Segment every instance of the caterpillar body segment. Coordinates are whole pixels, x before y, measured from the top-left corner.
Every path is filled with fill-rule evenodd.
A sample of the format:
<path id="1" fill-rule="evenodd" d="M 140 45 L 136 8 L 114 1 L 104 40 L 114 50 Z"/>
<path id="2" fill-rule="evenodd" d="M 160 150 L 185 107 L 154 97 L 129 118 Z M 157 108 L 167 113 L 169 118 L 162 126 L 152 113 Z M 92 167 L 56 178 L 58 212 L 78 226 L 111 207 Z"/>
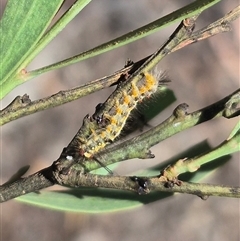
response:
<path id="1" fill-rule="evenodd" d="M 88 131 L 83 132 L 88 134 L 86 136 L 82 135 L 83 131 L 81 131 L 75 136 L 76 140 L 75 145 L 78 141 L 78 147 L 81 154 L 87 158 L 91 158 L 95 154 L 98 152 L 108 144 L 114 141 L 120 134 L 126 123 L 126 122 L 130 115 L 132 110 L 136 108 L 137 104 L 143 100 L 144 98 L 148 98 L 157 91 L 159 84 L 159 80 L 153 75 L 149 73 L 141 73 L 142 77 L 138 80 L 134 81 L 127 81 L 120 83 L 116 89 L 109 97 L 104 104 L 99 105 L 94 115 L 89 119 L 91 123 L 86 124 Z"/>

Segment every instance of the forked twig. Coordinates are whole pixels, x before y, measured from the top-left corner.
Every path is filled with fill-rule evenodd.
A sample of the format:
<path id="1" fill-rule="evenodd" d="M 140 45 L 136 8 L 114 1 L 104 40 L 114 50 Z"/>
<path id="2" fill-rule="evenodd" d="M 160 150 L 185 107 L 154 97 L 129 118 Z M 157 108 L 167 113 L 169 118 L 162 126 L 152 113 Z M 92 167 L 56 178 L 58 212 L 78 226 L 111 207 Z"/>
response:
<path id="1" fill-rule="evenodd" d="M 27 193 L 39 190 L 56 184 L 73 187 L 85 186 L 90 187 L 100 187 L 113 188 L 125 190 L 136 191 L 139 193 L 146 193 L 155 190 L 161 191 L 191 193 L 203 197 L 206 195 L 222 195 L 234 197 L 239 197 L 240 189 L 238 188 L 215 186 L 207 184 L 199 184 L 170 182 L 174 180 L 161 180 L 160 175 L 153 177 L 131 177 L 103 176 L 90 174 L 85 172 L 85 166 L 89 170 L 97 169 L 98 165 L 90 160 L 83 159 L 80 163 L 68 157 L 61 157 L 50 166 L 25 178 L 21 178 L 13 183 L 8 183 L 0 187 L 0 203 Z M 129 159 L 135 157 L 139 157 L 139 151 L 138 146 L 151 139 L 154 131 L 155 135 L 157 131 L 165 129 L 167 125 L 181 126 L 176 130 L 171 133 L 166 133 L 165 138 L 183 129 L 184 124 L 190 122 L 189 127 L 211 119 L 215 117 L 223 116 L 229 118 L 239 115 L 239 109 L 235 109 L 240 103 L 239 90 L 231 95 L 216 103 L 197 112 L 190 114 L 186 113 L 185 109 L 181 107 L 176 109 L 173 114 L 166 122 L 152 130 L 152 133 L 148 132 L 143 134 L 138 138 L 138 142 L 131 142 L 132 150 L 136 148 L 135 152 L 128 150 L 127 155 L 123 156 L 122 159 Z M 170 53 L 192 42 L 190 38 L 194 35 L 194 41 L 203 39 L 205 36 L 209 37 L 217 33 L 230 30 L 218 27 L 218 31 L 211 31 L 216 27 L 208 27 L 199 32 L 191 33 L 197 17 L 184 20 L 167 42 L 154 54 L 143 61 L 125 69 L 126 72 L 134 73 L 126 81 L 131 81 L 135 78 L 139 78 L 139 74 L 143 72 L 147 72 L 165 56 Z M 40 105 L 25 102 L 23 108 L 18 100 L 1 112 L 6 116 L 2 120 L 2 124 L 8 122 L 11 115 L 8 113 L 13 112 L 12 119 L 16 119 L 25 114 L 29 106 L 35 110 L 30 110 L 28 114 L 41 109 Z M 126 148 L 125 143 L 107 150 L 108 152 L 105 164 L 110 164 L 109 159 L 113 162 L 119 161 L 119 159 L 113 161 L 113 157 L 109 153 L 111 152 L 116 158 L 117 149 Z M 154 138 L 148 147 L 142 151 L 142 157 L 148 153 L 148 148 L 161 140 Z M 226 16 L 227 21 L 233 21 L 239 14 L 239 7 L 238 6 L 234 15 L 229 19 L 229 15 Z M 53 106 L 57 103 L 53 97 Z M 104 149 L 100 156 L 104 156 Z M 60 96 L 54 97 L 62 99 Z M 183 126 L 180 125 L 182 120 Z M 172 128 L 167 128 L 168 131 Z"/>
<path id="2" fill-rule="evenodd" d="M 104 88 L 106 88 L 116 83 L 122 75 L 129 73 L 130 74 L 145 62 L 145 61 L 152 56 L 149 56 L 145 58 L 118 71 L 111 75 L 90 82 L 81 86 L 71 89 L 59 92 L 51 96 L 37 100 L 31 101 L 27 95 L 21 96 L 16 97 L 7 107 L 0 112 L 0 125 L 3 125 L 9 122 L 17 119 L 37 112 L 64 104 L 70 102 L 94 92 L 98 91 Z M 163 57 L 164 56 L 175 51 L 187 46 L 188 45 L 196 42 L 213 36 L 217 34 L 231 30 L 229 24 L 240 16 L 240 8 L 239 6 L 227 14 L 222 18 L 216 21 L 205 28 L 195 32 L 185 38 L 185 40 L 174 48 L 169 50 L 170 52 L 163 53 Z M 188 24 L 186 20 L 184 24 Z"/>

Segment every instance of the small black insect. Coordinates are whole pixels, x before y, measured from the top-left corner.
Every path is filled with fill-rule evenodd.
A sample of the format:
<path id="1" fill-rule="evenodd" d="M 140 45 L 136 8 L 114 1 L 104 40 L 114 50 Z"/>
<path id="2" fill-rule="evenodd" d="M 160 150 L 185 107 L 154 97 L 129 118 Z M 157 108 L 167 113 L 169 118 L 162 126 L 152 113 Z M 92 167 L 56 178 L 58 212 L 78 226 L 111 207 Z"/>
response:
<path id="1" fill-rule="evenodd" d="M 138 193 L 139 195 L 146 194 L 147 192 L 148 187 L 148 183 L 146 179 L 144 178 L 133 176 L 129 178 L 131 179 L 131 180 L 137 183 L 138 187 Z"/>

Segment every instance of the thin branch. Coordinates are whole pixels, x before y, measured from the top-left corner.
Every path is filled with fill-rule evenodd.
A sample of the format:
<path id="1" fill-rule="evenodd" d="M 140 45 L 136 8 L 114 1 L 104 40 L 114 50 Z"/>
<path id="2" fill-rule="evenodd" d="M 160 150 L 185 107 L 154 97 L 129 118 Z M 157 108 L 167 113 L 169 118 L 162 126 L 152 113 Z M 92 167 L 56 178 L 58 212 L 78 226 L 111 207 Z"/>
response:
<path id="1" fill-rule="evenodd" d="M 147 194 L 154 191 L 169 192 L 173 193 L 174 192 L 192 194 L 199 196 L 203 199 L 205 199 L 209 196 L 216 196 L 229 197 L 240 198 L 240 188 L 236 187 L 217 185 L 194 183 L 179 181 L 177 184 L 166 181 L 161 180 L 160 176 L 146 177 L 137 177 L 115 176 L 108 176 L 89 174 L 83 174 L 71 169 L 71 181 L 67 176 L 68 182 L 68 186 L 76 188 L 77 187 L 96 187 L 117 189 L 131 191 L 136 192 L 139 194 Z M 58 182 L 62 184 L 66 184 L 65 175 L 59 175 L 58 178 Z"/>
<path id="2" fill-rule="evenodd" d="M 178 160 L 175 164 L 169 166 L 165 169 L 162 172 L 162 177 L 169 181 L 176 180 L 179 175 L 188 172 L 194 172 L 198 170 L 201 166 L 223 156 L 225 156 L 232 153 L 240 151 L 240 128 L 232 137 L 227 139 L 218 146 L 206 153 L 196 157 L 188 159 L 188 158 Z"/>
<path id="3" fill-rule="evenodd" d="M 35 192 L 44 188 L 46 188 L 55 184 L 56 184 L 52 177 L 52 170 L 51 166 L 50 166 L 31 175 L 27 177 L 23 178 L 21 178 L 12 183 L 8 182 L 1 186 L 0 187 L 0 202 L 4 202 L 12 199 L 19 196 L 24 195 L 31 192 Z"/>
<path id="4" fill-rule="evenodd" d="M 190 37 L 183 40 L 182 44 L 178 46 L 172 51 L 175 51 L 184 47 L 190 44 L 198 42 L 198 41 L 206 39 L 213 36 L 217 34 L 226 32 L 231 31 L 231 28 L 230 23 L 237 19 L 240 15 L 240 6 L 238 6 L 228 13 L 223 17 L 205 27 L 201 29 L 194 32 Z"/>
<path id="5" fill-rule="evenodd" d="M 141 80 L 146 79 L 146 83 L 148 83 L 146 75 L 150 76 L 150 81 L 144 89 L 148 94 L 152 87 L 149 90 L 149 86 L 161 84 L 161 79 L 158 84 L 156 78 L 148 74 L 151 69 L 167 54 L 176 46 L 177 46 L 186 35 L 191 35 L 197 16 L 194 16 L 187 26 L 184 20 L 170 37 L 166 43 L 160 48 L 137 69 L 130 75 L 127 75 L 125 81 L 120 83 L 115 90 L 100 107 L 96 109 L 95 113 L 91 117 L 88 115 L 84 118 L 82 126 L 67 147 L 63 151 L 62 156 L 74 159 L 74 162 L 82 162 L 82 156 L 89 158 L 94 155 L 110 143 L 115 141 L 124 127 L 129 116 L 134 108 L 136 108 L 137 102 L 147 98 L 143 93 L 138 90 L 138 83 L 142 84 Z M 125 96 L 129 96 L 127 102 L 125 102 Z"/>
<path id="6" fill-rule="evenodd" d="M 34 101 L 31 101 L 28 97 L 27 102 L 22 102 L 21 99 L 26 97 L 26 95 L 16 97 L 16 101 L 11 102 L 7 107 L 0 112 L 0 125 L 3 125 L 9 122 L 17 119 L 21 117 L 29 115 L 34 113 L 40 111 L 61 105 L 75 100 L 89 94 L 110 86 L 117 82 L 120 76 L 128 73 L 131 74 L 149 58 L 153 55 L 151 55 L 139 61 L 120 70 L 109 76 L 96 80 L 84 85 L 68 90 L 59 92 L 49 97 L 48 97 Z M 190 44 L 213 36 L 219 33 L 225 32 L 230 30 L 228 24 L 234 20 L 239 17 L 239 6 L 233 10 L 222 18 L 211 24 L 207 27 L 193 33 L 187 37 L 181 41 L 173 48 L 163 54 L 162 58 L 171 52 L 178 50 Z M 187 21 L 185 21 L 185 25 L 187 26 Z"/>
<path id="7" fill-rule="evenodd" d="M 209 106 L 190 114 L 186 113 L 186 105 L 180 105 L 166 121 L 137 137 L 131 139 L 102 151 L 97 157 L 104 165 L 108 165 L 114 163 L 133 158 L 149 158 L 154 156 L 148 152 L 149 148 L 166 138 L 183 130 L 200 123 L 222 116 L 227 118 L 231 118 L 240 114 L 239 106 L 240 100 L 240 88 L 239 90 L 219 101 Z M 134 190 L 142 189 L 138 182 L 134 182 L 128 187 L 130 181 L 129 177 L 119 177 L 113 176 L 104 177 L 90 174 L 85 174 L 86 170 L 90 171 L 99 168 L 99 163 L 91 159 L 87 160 L 85 159 L 81 162 L 77 164 L 72 160 L 61 157 L 49 167 L 42 170 L 28 177 L 19 179 L 13 183 L 8 183 L 0 187 L 0 203 L 19 196 L 45 188 L 55 184 L 73 187 L 77 187 L 81 184 L 82 186 L 93 187 L 99 186 L 109 188 L 114 188 L 133 191 Z M 178 192 L 185 192 L 200 195 L 224 195 L 238 197 L 239 193 L 239 189 L 230 187 L 224 187 L 211 185 L 204 188 L 207 190 L 201 193 L 200 191 L 204 184 L 192 184 L 189 186 L 176 186 L 170 190 L 165 184 L 174 179 L 172 178 L 162 180 L 160 177 L 158 184 L 156 181 L 157 179 L 153 177 L 152 183 L 158 185 L 150 190 Z M 101 183 L 95 183 L 96 180 L 103 180 L 104 185 Z M 88 180 L 92 178 L 92 181 Z"/>
<path id="8" fill-rule="evenodd" d="M 173 193 L 176 192 L 196 195 L 205 200 L 208 196 L 216 196 L 240 198 L 240 188 L 236 187 L 219 185 L 192 183 L 180 181 L 175 182 L 167 181 L 161 178 L 161 175 L 149 177 L 110 176 L 96 175 L 88 173 L 83 173 L 81 169 L 77 169 L 76 165 L 71 167 L 68 174 L 64 174 L 64 168 L 69 166 L 69 163 L 65 160 L 63 161 L 55 161 L 52 166 L 42 170 L 28 177 L 19 180 L 7 186 L 0 187 L 0 203 L 1 203 L 19 196 L 24 195 L 30 192 L 37 191 L 55 184 L 74 188 L 85 187 L 90 187 L 94 188 L 98 187 L 105 188 L 117 189 L 135 192 L 139 194 L 148 194 L 154 191 L 169 192 Z"/>
<path id="9" fill-rule="evenodd" d="M 172 24 L 175 22 L 180 21 L 185 18 L 189 18 L 200 13 L 205 10 L 209 8 L 221 0 L 203 0 L 199 1 L 197 0 L 173 12 L 150 23 L 146 25 L 141 27 L 110 41 L 91 49 L 72 57 L 45 67 L 29 72 L 27 79 L 57 68 L 61 68 L 70 64 L 76 63 L 87 58 L 95 56 L 108 51 L 109 49 L 114 50 L 112 49 L 118 48 L 126 44 L 137 40 L 157 31 L 171 23 Z"/>
<path id="10" fill-rule="evenodd" d="M 116 82 L 124 71 L 119 71 L 114 74 L 88 83 L 79 87 L 59 92 L 51 96 L 34 101 L 31 101 L 27 95 L 21 96 L 16 97 L 7 107 L 0 112 L 0 125 L 3 125 L 9 122 L 28 115 L 47 109 L 61 105 L 80 98 L 94 92 L 110 86 Z"/>
<path id="11" fill-rule="evenodd" d="M 68 157 L 59 156 L 61 157 L 49 167 L 42 170 L 28 177 L 20 179 L 12 183 L 8 183 L 0 187 L 0 201 L 3 202 L 27 193 L 39 190 L 55 184 L 74 187 L 85 186 L 92 187 L 99 186 L 109 188 L 115 188 L 125 190 L 136 191 L 140 194 L 155 190 L 161 191 L 182 192 L 196 194 L 202 197 L 206 195 L 222 195 L 239 197 L 239 188 L 215 186 L 211 185 L 185 183 L 180 181 L 172 182 L 161 180 L 160 175 L 156 177 L 131 177 L 101 176 L 85 173 L 87 167 L 88 171 L 99 168 L 99 164 L 92 159 L 86 160 L 86 158 L 79 163 Z M 198 111 L 189 114 L 186 110 L 187 105 L 183 104 L 176 108 L 171 117 L 161 124 L 144 133 L 138 137 L 109 148 L 99 153 L 100 161 L 105 165 L 136 157 L 145 158 L 154 157 L 149 152 L 149 148 L 164 139 L 185 129 L 214 118 L 222 116 L 227 118 L 231 118 L 239 115 L 240 90 L 237 91 L 213 104 Z M 129 81 L 133 78 L 138 78 L 140 71 L 148 71 L 164 57 L 184 41 L 186 41 L 186 34 L 191 37 L 194 24 L 196 18 L 192 18 L 187 21 L 183 21 L 178 28 L 166 43 L 131 75 Z M 13 105 L 21 106 L 21 101 L 28 107 L 28 97 L 26 100 L 16 100 Z M 5 114 L 10 109 L 5 109 Z"/>
<path id="12" fill-rule="evenodd" d="M 110 145 L 109 147 L 102 151 L 97 155 L 98 160 L 104 165 L 108 165 L 125 160 L 129 159 L 138 158 L 152 158 L 155 156 L 150 153 L 149 149 L 163 140 L 172 136 L 184 130 L 205 122 L 215 118 L 223 117 L 228 118 L 232 118 L 240 115 L 240 111 L 239 107 L 240 103 L 240 89 L 239 89 L 221 100 L 201 109 L 191 113 L 187 113 L 188 104 L 181 104 L 175 109 L 170 117 L 160 124 L 136 137 L 132 138 L 117 145 L 115 144 Z M 99 168 L 99 164 L 90 159 L 91 160 L 84 160 L 84 164 L 88 170 L 91 170 Z"/>

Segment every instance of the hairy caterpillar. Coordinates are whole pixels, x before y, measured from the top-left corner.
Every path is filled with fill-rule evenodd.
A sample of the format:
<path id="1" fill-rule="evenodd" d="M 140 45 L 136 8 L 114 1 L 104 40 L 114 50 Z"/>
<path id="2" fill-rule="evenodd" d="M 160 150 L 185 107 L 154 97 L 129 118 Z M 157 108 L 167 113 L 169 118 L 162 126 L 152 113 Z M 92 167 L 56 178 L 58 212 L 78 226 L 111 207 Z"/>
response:
<path id="1" fill-rule="evenodd" d="M 155 76 L 146 72 L 141 74 L 143 76 L 138 80 L 132 81 L 128 81 L 120 83 L 117 88 L 109 97 L 96 111 L 92 117 L 86 116 L 84 119 L 83 125 L 72 141 L 69 145 L 67 149 L 69 155 L 78 153 L 82 156 L 85 156 L 86 158 L 90 158 L 108 144 L 114 141 L 119 135 L 121 131 L 125 125 L 128 118 L 131 112 L 136 106 L 140 102 L 145 98 L 149 97 L 154 93 L 155 93 L 161 81 Z"/>

